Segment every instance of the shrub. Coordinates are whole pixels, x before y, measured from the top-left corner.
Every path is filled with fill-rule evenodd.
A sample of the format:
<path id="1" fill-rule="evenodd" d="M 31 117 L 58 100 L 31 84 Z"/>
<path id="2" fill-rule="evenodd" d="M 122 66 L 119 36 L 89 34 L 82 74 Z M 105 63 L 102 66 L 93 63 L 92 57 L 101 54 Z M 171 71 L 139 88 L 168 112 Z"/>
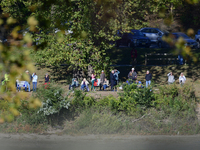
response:
<path id="1" fill-rule="evenodd" d="M 47 88 L 42 87 L 37 90 L 36 94 L 33 95 L 38 98 L 42 101 L 42 107 L 38 110 L 38 114 L 44 114 L 42 115 L 47 116 L 59 113 L 62 108 L 68 109 L 70 105 L 70 103 L 67 96 L 65 97 L 61 94 L 63 94 L 63 90 L 59 87 L 57 86 L 53 86 L 50 84 L 51 85 Z"/>

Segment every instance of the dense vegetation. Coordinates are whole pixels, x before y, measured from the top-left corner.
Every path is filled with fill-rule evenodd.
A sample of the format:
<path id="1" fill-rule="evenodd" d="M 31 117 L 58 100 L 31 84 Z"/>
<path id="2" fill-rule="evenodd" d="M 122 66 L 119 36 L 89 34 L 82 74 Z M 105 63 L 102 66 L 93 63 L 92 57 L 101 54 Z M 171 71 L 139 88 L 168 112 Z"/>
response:
<path id="1" fill-rule="evenodd" d="M 42 86 L 34 96 L 40 98 L 43 104 L 42 108 L 28 110 L 27 101 L 22 100 L 22 105 L 20 106 L 21 112 L 21 116 L 15 119 L 15 128 L 11 129 L 11 125 L 4 123 L 1 128 L 5 132 L 44 132 L 49 124 L 54 127 L 58 126 L 63 129 L 64 127 L 64 133 L 68 134 L 95 133 L 97 134 L 102 133 L 106 134 L 110 133 L 149 134 L 196 134 L 200 132 L 200 128 L 195 111 L 197 99 L 196 99 L 192 85 L 186 85 L 183 87 L 173 84 L 159 87 L 159 92 L 155 92 L 150 88 L 139 88 L 134 84 L 128 85 L 124 85 L 124 92 L 117 98 L 110 96 L 99 99 L 94 99 L 94 97 L 89 96 L 79 90 L 75 90 L 74 94 L 69 92 L 64 98 L 63 92 L 60 88 L 51 85 L 46 89 Z"/>

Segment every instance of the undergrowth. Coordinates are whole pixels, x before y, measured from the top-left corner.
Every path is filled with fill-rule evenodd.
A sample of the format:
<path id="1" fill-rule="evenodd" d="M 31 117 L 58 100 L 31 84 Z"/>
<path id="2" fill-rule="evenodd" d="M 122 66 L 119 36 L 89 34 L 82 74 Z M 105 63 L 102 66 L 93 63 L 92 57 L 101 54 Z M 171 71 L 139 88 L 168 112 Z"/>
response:
<path id="1" fill-rule="evenodd" d="M 57 125 L 62 126 L 64 129 L 63 133 L 70 134 L 113 134 L 117 133 L 124 134 L 170 134 L 174 135 L 179 134 L 197 134 L 200 132 L 200 128 L 196 113 L 196 98 L 194 89 L 192 85 L 185 85 L 182 87 L 174 84 L 159 87 L 159 92 L 154 92 L 153 87 L 145 88 L 138 88 L 136 84 L 127 85 L 129 84 L 123 86 L 123 93 L 119 94 L 118 98 L 111 96 L 104 97 L 100 99 L 96 99 L 79 90 L 75 90 L 74 93 L 68 93 L 66 97 L 63 96 L 63 90 L 60 88 L 51 86 L 47 88 L 42 87 L 41 91 L 34 94 L 35 97 L 39 97 L 43 103 L 43 107 L 37 110 L 28 108 L 27 100 L 21 100 L 22 104 L 20 110 L 21 116 L 17 118 L 14 124 L 15 128 L 11 128 L 12 125 L 6 124 L 0 127 L 0 132 L 7 128 L 6 132 L 23 132 L 21 131 L 29 132 L 44 131 L 48 125 L 54 126 Z M 44 113 L 43 109 L 50 110 L 55 109 L 54 113 Z M 50 101 L 49 105 L 44 105 L 45 101 Z"/>

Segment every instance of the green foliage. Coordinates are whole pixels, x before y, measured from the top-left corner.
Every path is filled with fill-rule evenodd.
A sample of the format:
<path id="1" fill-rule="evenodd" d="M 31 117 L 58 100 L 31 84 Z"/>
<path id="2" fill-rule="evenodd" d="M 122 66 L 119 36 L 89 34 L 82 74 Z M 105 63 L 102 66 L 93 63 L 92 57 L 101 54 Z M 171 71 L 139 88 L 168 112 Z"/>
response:
<path id="1" fill-rule="evenodd" d="M 43 124 L 47 124 L 47 120 L 48 121 L 46 116 L 44 115 L 38 114 L 39 108 L 37 109 L 31 109 L 27 106 L 29 105 L 27 100 L 22 100 L 21 103 L 22 103 L 19 109 L 20 113 L 21 111 L 21 116 L 17 118 L 17 120 L 18 124 L 22 123 L 23 124 L 36 125 Z"/>
<path id="2" fill-rule="evenodd" d="M 63 97 L 63 91 L 60 87 L 54 86 L 51 84 L 47 87 L 49 88 L 45 88 L 45 85 L 37 90 L 36 94 L 34 94 L 35 97 L 40 98 L 40 99 L 42 102 L 42 107 L 38 110 L 38 114 L 43 114 L 41 115 L 47 116 L 59 113 L 61 109 L 68 109 L 70 105 L 70 103 L 67 98 L 68 97 Z"/>
<path id="3" fill-rule="evenodd" d="M 73 110 L 80 111 L 84 109 L 90 108 L 91 106 L 95 105 L 96 101 L 95 101 L 94 97 L 88 96 L 85 95 L 87 94 L 80 90 L 75 90 L 73 95 L 73 99 L 71 101 L 71 103 L 70 103 Z"/>
<path id="4" fill-rule="evenodd" d="M 127 111 L 128 114 L 133 114 L 136 110 L 137 112 L 137 108 L 145 109 L 152 106 L 152 105 L 155 100 L 155 96 L 153 92 L 154 91 L 149 88 L 138 88 L 136 84 L 129 84 L 131 85 L 126 84 L 125 86 L 124 84 L 123 91 L 125 92 L 121 93 L 120 94 L 120 104 L 121 102 L 119 109 L 121 109 Z"/>
<path id="5" fill-rule="evenodd" d="M 189 85 L 185 85 L 182 87 L 178 87 L 178 86 L 174 84 L 175 85 L 171 85 L 160 87 L 159 88 L 160 93 L 158 94 L 156 99 L 155 104 L 157 108 L 168 112 L 169 113 L 173 112 L 174 111 L 175 113 L 179 113 L 184 111 L 189 112 L 193 110 L 195 110 L 195 104 L 196 100 L 195 93 L 193 86 Z"/>

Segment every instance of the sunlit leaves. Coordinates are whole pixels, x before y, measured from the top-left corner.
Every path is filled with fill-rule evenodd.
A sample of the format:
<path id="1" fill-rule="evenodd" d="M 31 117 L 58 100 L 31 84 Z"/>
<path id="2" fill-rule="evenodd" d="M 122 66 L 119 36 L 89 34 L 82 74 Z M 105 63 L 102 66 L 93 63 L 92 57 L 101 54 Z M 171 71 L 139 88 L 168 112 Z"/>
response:
<path id="1" fill-rule="evenodd" d="M 27 23 L 30 27 L 29 31 L 30 30 L 31 31 L 35 31 L 35 28 L 37 24 L 38 26 L 38 22 L 34 16 L 32 16 L 28 18 Z"/>

